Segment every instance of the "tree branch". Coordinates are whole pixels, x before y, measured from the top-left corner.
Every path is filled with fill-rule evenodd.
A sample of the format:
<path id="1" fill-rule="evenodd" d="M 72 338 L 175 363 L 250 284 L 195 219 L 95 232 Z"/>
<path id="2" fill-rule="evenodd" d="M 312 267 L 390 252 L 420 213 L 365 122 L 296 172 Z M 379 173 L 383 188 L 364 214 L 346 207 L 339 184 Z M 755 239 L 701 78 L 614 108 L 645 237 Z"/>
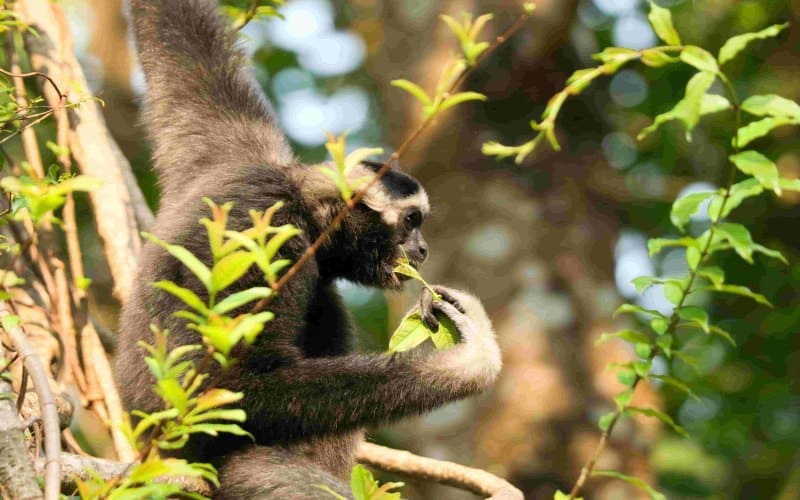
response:
<path id="1" fill-rule="evenodd" d="M 24 436 L 24 426 L 19 417 L 11 399 L 5 398 L 13 395 L 11 386 L 0 377 L 0 450 L 3 450 L 4 457 L 0 464 L 0 495 L 11 500 L 24 500 L 41 498 L 42 493 L 36 481 L 35 471 L 32 466 Z M 2 343 L 0 343 L 0 366 L 4 360 Z"/>
<path id="2" fill-rule="evenodd" d="M 139 224 L 146 227 L 152 223 L 152 215 L 136 182 L 129 165 L 108 131 L 97 102 L 89 100 L 78 109 L 70 109 L 70 116 L 73 128 L 69 136 L 70 148 L 82 172 L 102 181 L 102 186 L 90 193 L 98 230 L 103 241 L 107 259 L 114 280 L 115 294 L 120 300 L 128 295 L 135 275 L 135 264 L 141 245 L 139 234 Z M 65 82 L 74 83 L 88 93 L 89 87 L 82 70 L 71 48 L 69 29 L 61 6 L 45 0 L 19 0 L 15 7 L 23 20 L 36 28 L 39 37 L 26 37 L 33 69 L 49 76 L 65 88 Z M 60 99 L 52 87 L 47 86 L 42 90 L 51 106 Z"/>
<path id="3" fill-rule="evenodd" d="M 454 463 L 418 456 L 406 451 L 397 450 L 365 442 L 359 448 L 356 458 L 358 462 L 378 468 L 385 471 L 399 473 L 422 478 L 445 484 L 486 496 L 493 500 L 520 500 L 524 498 L 521 491 L 503 479 L 484 470 L 468 467 Z"/>
<path id="4" fill-rule="evenodd" d="M 10 327 L 5 330 L 34 382 L 34 389 L 38 395 L 44 430 L 44 439 L 45 461 L 44 474 L 45 482 L 44 491 L 46 500 L 58 500 L 60 489 L 60 465 L 58 455 L 60 451 L 60 432 L 56 401 L 50 387 L 45 369 L 36 355 L 25 334 L 20 327 Z M 0 300 L 0 319 L 12 315 L 6 302 Z"/>

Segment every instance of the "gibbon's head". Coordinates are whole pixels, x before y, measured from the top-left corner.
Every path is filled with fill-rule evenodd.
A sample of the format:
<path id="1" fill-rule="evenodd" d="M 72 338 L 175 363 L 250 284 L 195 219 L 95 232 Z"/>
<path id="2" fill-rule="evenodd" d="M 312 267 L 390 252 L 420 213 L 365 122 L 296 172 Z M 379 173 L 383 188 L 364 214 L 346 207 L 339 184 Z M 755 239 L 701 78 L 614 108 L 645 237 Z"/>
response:
<path id="1" fill-rule="evenodd" d="M 399 288 L 406 278 L 392 273 L 398 258 L 405 256 L 415 268 L 425 261 L 428 255 L 428 246 L 422 235 L 421 227 L 430 210 L 426 191 L 416 179 L 396 168 L 392 168 L 374 184 L 346 218 L 339 230 L 334 233 L 330 242 L 321 249 L 317 259 L 322 275 L 332 278 L 342 278 L 369 286 L 385 288 Z M 381 169 L 381 163 L 365 161 L 348 175 L 356 187 Z M 336 206 L 327 208 L 328 220 L 341 208 L 341 200 L 336 190 Z"/>

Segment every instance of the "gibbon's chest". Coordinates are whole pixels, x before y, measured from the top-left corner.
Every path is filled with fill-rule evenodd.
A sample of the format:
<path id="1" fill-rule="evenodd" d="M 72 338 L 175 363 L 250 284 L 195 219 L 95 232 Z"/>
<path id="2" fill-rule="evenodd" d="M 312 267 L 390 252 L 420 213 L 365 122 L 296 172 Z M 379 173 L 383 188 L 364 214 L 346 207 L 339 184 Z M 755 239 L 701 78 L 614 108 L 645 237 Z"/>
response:
<path id="1" fill-rule="evenodd" d="M 313 295 L 306 313 L 306 325 L 302 332 L 299 340 L 304 352 L 307 357 L 317 357 L 343 355 L 350 351 L 351 339 L 353 328 L 351 318 L 340 297 L 332 285 L 318 286 Z"/>

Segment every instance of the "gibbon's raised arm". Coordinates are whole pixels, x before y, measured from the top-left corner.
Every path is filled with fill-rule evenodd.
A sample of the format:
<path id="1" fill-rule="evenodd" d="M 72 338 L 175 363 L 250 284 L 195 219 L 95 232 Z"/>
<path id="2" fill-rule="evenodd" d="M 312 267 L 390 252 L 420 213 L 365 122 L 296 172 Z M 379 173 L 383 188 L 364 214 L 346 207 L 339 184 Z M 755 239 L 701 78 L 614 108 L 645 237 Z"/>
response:
<path id="1" fill-rule="evenodd" d="M 217 11 L 217 2 L 213 0 L 130 0 L 130 11 L 139 56 L 148 88 L 145 99 L 145 119 L 154 146 L 155 165 L 167 192 L 185 181 L 197 164 L 228 164 L 232 159 L 259 164 L 286 164 L 292 160 L 292 152 L 285 137 L 279 129 L 269 104 L 252 76 L 246 56 L 236 45 L 237 34 L 231 31 Z"/>

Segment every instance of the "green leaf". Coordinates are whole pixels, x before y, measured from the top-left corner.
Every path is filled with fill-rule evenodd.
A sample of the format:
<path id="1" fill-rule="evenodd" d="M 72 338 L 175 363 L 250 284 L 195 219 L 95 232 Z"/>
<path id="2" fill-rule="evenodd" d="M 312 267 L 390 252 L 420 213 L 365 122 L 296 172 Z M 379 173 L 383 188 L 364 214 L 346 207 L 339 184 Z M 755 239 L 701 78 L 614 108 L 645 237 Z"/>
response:
<path id="1" fill-rule="evenodd" d="M 76 191 L 87 192 L 99 188 L 102 184 L 100 181 L 92 177 L 84 175 L 79 175 L 60 182 L 49 189 L 49 193 L 59 195 L 63 195 L 72 192 L 78 192 Z"/>
<path id="2" fill-rule="evenodd" d="M 663 335 L 667 331 L 669 327 L 669 323 L 670 323 L 668 319 L 664 317 L 658 317 L 652 319 L 650 323 L 651 327 L 657 335 Z"/>
<path id="3" fill-rule="evenodd" d="M 687 140 L 691 140 L 691 132 L 697 124 L 701 115 L 702 101 L 703 97 L 712 84 L 716 77 L 714 73 L 706 71 L 701 71 L 693 76 L 688 82 L 683 100 L 681 100 L 670 110 L 657 116 L 652 124 L 641 131 L 637 138 L 641 140 L 653 132 L 668 121 L 677 119 L 684 123 L 686 130 L 686 136 Z"/>
<path id="4" fill-rule="evenodd" d="M 709 333 L 709 320 L 707 312 L 702 308 L 695 306 L 684 306 L 676 310 L 679 317 L 701 328 L 707 333 Z"/>
<path id="5" fill-rule="evenodd" d="M 637 379 L 637 374 L 633 369 L 627 368 L 621 368 L 616 372 L 617 379 L 620 383 L 628 387 L 632 387 L 635 383 Z"/>
<path id="6" fill-rule="evenodd" d="M 765 116 L 789 118 L 800 121 L 800 105 L 794 101 L 774 94 L 756 95 L 748 97 L 741 105 L 741 109 L 751 114 L 758 116 Z"/>
<path id="7" fill-rule="evenodd" d="M 442 111 L 454 106 L 465 102 L 478 100 L 481 101 L 485 101 L 488 99 L 485 95 L 475 92 L 460 92 L 446 98 L 440 105 L 439 110 Z"/>
<path id="8" fill-rule="evenodd" d="M 756 151 L 748 150 L 728 157 L 736 166 L 739 170 L 746 174 L 754 176 L 760 182 L 763 187 L 780 193 L 780 186 L 778 182 L 779 173 L 777 167 L 774 162 L 762 154 Z"/>
<path id="9" fill-rule="evenodd" d="M 700 288 L 700 290 L 718 292 L 743 296 L 750 298 L 761 304 L 766 305 L 771 307 L 772 305 L 763 295 L 753 292 L 748 288 L 744 286 L 727 284 L 725 285 Z"/>
<path id="10" fill-rule="evenodd" d="M 705 266 L 697 270 L 698 275 L 707 279 L 711 282 L 713 286 L 719 286 L 723 284 L 725 279 L 725 275 L 723 269 L 717 266 Z"/>
<path id="11" fill-rule="evenodd" d="M 636 305 L 626 303 L 622 305 L 614 312 L 613 316 L 615 317 L 620 314 L 627 313 L 640 313 L 658 317 L 665 318 L 665 316 L 659 311 L 650 309 L 646 309 Z"/>
<path id="12" fill-rule="evenodd" d="M 647 343 L 637 343 L 634 347 L 634 351 L 636 355 L 643 359 L 649 358 L 652 353 L 652 346 Z"/>
<path id="13" fill-rule="evenodd" d="M 430 338 L 438 350 L 443 350 L 456 345 L 460 339 L 457 326 L 455 324 L 449 317 L 439 311 L 434 312 L 439 324 L 437 330 L 431 334 Z"/>
<path id="14" fill-rule="evenodd" d="M 713 192 L 701 192 L 690 194 L 677 199 L 673 204 L 671 210 L 670 219 L 674 226 L 683 231 L 690 219 L 698 210 L 701 204 L 714 194 Z"/>
<path id="15" fill-rule="evenodd" d="M 19 316 L 15 315 L 4 315 L 0 321 L 4 330 L 8 331 L 19 327 L 21 323 Z"/>
<path id="16" fill-rule="evenodd" d="M 647 244 L 648 248 L 648 252 L 651 257 L 657 254 L 667 247 L 691 247 L 696 245 L 696 239 L 689 237 L 685 237 L 677 239 L 657 238 L 649 239 Z"/>
<path id="17" fill-rule="evenodd" d="M 726 217 L 746 199 L 760 194 L 764 191 L 761 183 L 756 179 L 751 178 L 735 184 L 731 187 L 729 196 L 726 201 L 723 209 L 722 203 L 725 196 L 718 194 L 714 195 L 709 205 L 708 214 L 712 221 L 717 221 Z M 782 185 L 782 189 L 787 189 Z"/>
<path id="18" fill-rule="evenodd" d="M 613 338 L 618 338 L 631 343 L 650 343 L 650 338 L 645 334 L 634 330 L 625 329 L 612 333 L 603 333 L 595 343 L 596 346 Z"/>
<path id="19" fill-rule="evenodd" d="M 619 47 L 608 47 L 599 53 L 593 54 L 593 58 L 602 62 L 603 63 L 611 63 L 626 62 L 635 58 L 638 57 L 638 52 L 632 49 Z M 591 72 L 596 70 L 593 67 L 588 69 L 579 71 Z M 576 79 L 577 71 L 570 77 L 573 81 Z"/>
<path id="20" fill-rule="evenodd" d="M 682 286 L 676 281 L 671 280 L 663 283 L 664 291 L 664 295 L 672 304 L 676 305 L 680 303 L 684 296 L 684 291 Z"/>
<path id="21" fill-rule="evenodd" d="M 391 85 L 402 89 L 414 96 L 419 101 L 424 105 L 431 105 L 432 103 L 430 98 L 424 90 L 420 86 L 415 83 L 405 79 L 396 79 L 391 81 Z"/>
<path id="22" fill-rule="evenodd" d="M 650 496 L 652 500 L 666 500 L 666 496 L 655 490 L 642 480 L 638 478 L 620 473 L 615 471 L 607 470 L 596 470 L 592 472 L 592 476 L 601 476 L 610 477 L 624 481 L 644 491 Z"/>
<path id="23" fill-rule="evenodd" d="M 388 352 L 402 352 L 410 350 L 416 347 L 429 338 L 433 333 L 425 324 L 418 313 L 413 313 L 406 318 L 399 326 L 390 338 L 389 348 Z"/>
<path id="24" fill-rule="evenodd" d="M 192 290 L 181 287 L 170 281 L 163 280 L 163 281 L 154 282 L 150 285 L 167 292 L 177 297 L 187 305 L 200 312 L 205 315 L 207 315 L 209 311 L 206 305 Z"/>
<path id="25" fill-rule="evenodd" d="M 650 408 L 628 407 L 626 411 L 630 413 L 636 413 L 659 419 L 662 422 L 670 427 L 683 437 L 688 437 L 688 433 L 668 415 L 656 409 Z"/>
<path id="26" fill-rule="evenodd" d="M 225 289 L 243 276 L 255 261 L 255 255 L 249 252 L 241 251 L 236 251 L 227 255 L 216 263 L 211 272 L 211 289 L 217 292 Z"/>
<path id="27" fill-rule="evenodd" d="M 632 388 L 630 388 L 618 394 L 613 398 L 617 407 L 620 411 L 624 410 L 630 403 L 633 397 L 634 391 Z"/>
<path id="28" fill-rule="evenodd" d="M 688 385 L 677 379 L 673 377 L 666 375 L 651 375 L 651 379 L 652 378 L 659 380 L 665 384 L 673 387 L 685 393 L 697 401 L 700 401 L 700 399 L 691 389 Z"/>
<path id="29" fill-rule="evenodd" d="M 732 37 L 725 42 L 719 52 L 718 59 L 720 65 L 724 64 L 734 58 L 751 42 L 758 39 L 763 39 L 775 37 L 788 27 L 788 23 L 780 25 L 774 25 L 757 32 L 743 34 Z"/>
<path id="30" fill-rule="evenodd" d="M 232 294 L 221 301 L 213 308 L 213 311 L 218 314 L 224 314 L 244 305 L 259 299 L 269 297 L 272 293 L 272 289 L 268 287 L 254 287 Z"/>
<path id="31" fill-rule="evenodd" d="M 642 63 L 650 67 L 661 67 L 666 65 L 675 63 L 681 60 L 677 57 L 670 56 L 661 50 L 654 48 L 649 49 L 645 49 L 641 51 L 641 59 Z"/>
<path id="32" fill-rule="evenodd" d="M 746 262 L 753 263 L 752 254 L 754 248 L 754 243 L 750 234 L 746 227 L 737 223 L 719 223 L 716 230 L 733 246 L 733 248 Z"/>
<path id="33" fill-rule="evenodd" d="M 659 38 L 669 45 L 681 45 L 681 40 L 673 24 L 671 12 L 667 9 L 659 6 L 654 2 L 650 0 L 650 10 L 648 16 L 648 20 Z"/>
<path id="34" fill-rule="evenodd" d="M 612 421 L 613 421 L 616 416 L 616 412 L 610 412 L 601 416 L 598 423 L 600 430 L 604 432 L 608 430 Z"/>
<path id="35" fill-rule="evenodd" d="M 170 254 L 176 258 L 194 274 L 200 281 L 204 285 L 208 288 L 211 286 L 211 271 L 196 257 L 184 247 L 170 244 L 149 233 L 141 232 L 142 236 L 146 239 L 152 242 L 166 250 Z"/>
<path id="36" fill-rule="evenodd" d="M 752 251 L 763 254 L 771 258 L 780 260 L 782 262 L 787 265 L 789 264 L 788 260 L 784 257 L 782 253 L 776 250 L 772 250 L 757 243 L 752 243 Z"/>
<path id="37" fill-rule="evenodd" d="M 752 122 L 738 129 L 736 139 L 736 145 L 741 148 L 746 146 L 752 141 L 767 135 L 774 129 L 783 126 L 800 124 L 800 119 L 796 119 L 784 117 L 767 117 L 760 120 Z"/>
<path id="38" fill-rule="evenodd" d="M 696 46 L 687 46 L 680 52 L 680 59 L 684 62 L 703 72 L 717 73 L 719 70 L 717 63 L 713 55 L 704 49 Z"/>
<path id="39" fill-rule="evenodd" d="M 732 109 L 732 106 L 728 99 L 722 96 L 714 94 L 705 94 L 701 99 L 700 112 L 701 116 L 711 114 L 730 109 Z"/>
<path id="40" fill-rule="evenodd" d="M 634 278 L 631 282 L 634 286 L 639 294 L 641 294 L 647 289 L 655 284 L 659 283 L 659 280 L 657 278 L 650 276 L 639 276 L 641 277 Z"/>

